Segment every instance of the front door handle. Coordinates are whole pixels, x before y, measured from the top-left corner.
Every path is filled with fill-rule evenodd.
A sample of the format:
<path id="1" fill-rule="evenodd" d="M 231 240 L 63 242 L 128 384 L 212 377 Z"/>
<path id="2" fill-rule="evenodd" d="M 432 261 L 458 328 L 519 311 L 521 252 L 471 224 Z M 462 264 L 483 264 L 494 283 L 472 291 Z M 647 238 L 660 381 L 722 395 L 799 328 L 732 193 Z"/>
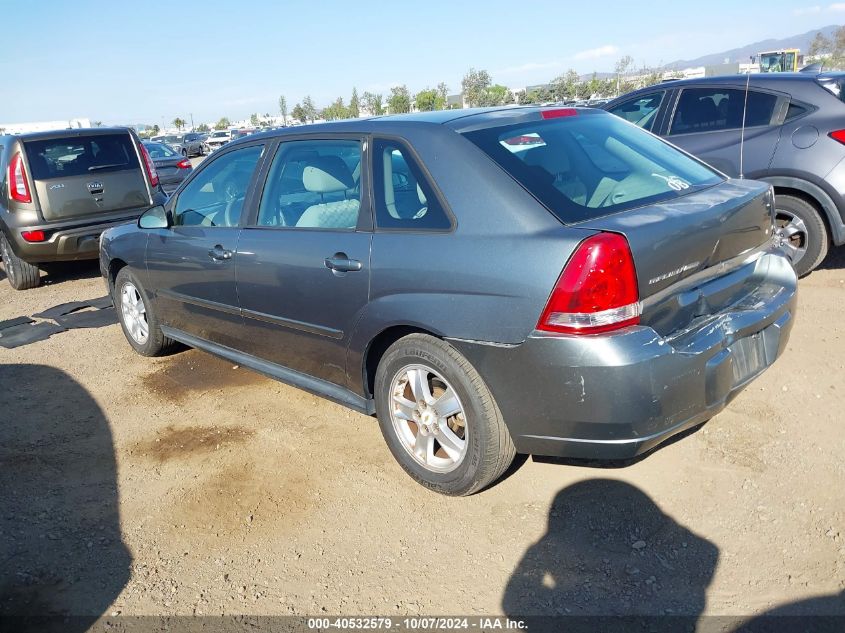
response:
<path id="1" fill-rule="evenodd" d="M 231 259 L 233 255 L 232 251 L 225 249 L 219 244 L 212 249 L 207 252 L 210 258 L 216 261 L 223 261 Z"/>
<path id="2" fill-rule="evenodd" d="M 339 252 L 324 260 L 325 266 L 331 270 L 337 272 L 349 272 L 360 271 L 362 268 L 362 263 L 357 260 L 349 259 L 345 253 Z"/>

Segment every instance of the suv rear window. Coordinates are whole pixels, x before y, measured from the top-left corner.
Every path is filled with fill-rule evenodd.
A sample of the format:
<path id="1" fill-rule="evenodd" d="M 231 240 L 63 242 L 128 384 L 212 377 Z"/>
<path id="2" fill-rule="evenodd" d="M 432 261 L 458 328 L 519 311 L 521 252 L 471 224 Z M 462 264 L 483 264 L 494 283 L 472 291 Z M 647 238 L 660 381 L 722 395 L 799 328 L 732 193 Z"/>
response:
<path id="1" fill-rule="evenodd" d="M 465 136 L 480 148 L 560 219 L 567 223 L 584 221 L 628 209 L 677 198 L 721 182 L 722 178 L 718 173 L 648 133 L 610 114 L 580 113 L 576 115 L 466 132 Z"/>
<path id="2" fill-rule="evenodd" d="M 36 180 L 87 175 L 95 173 L 115 172 L 140 168 L 135 148 L 129 134 L 108 134 L 24 142 L 32 177 Z"/>

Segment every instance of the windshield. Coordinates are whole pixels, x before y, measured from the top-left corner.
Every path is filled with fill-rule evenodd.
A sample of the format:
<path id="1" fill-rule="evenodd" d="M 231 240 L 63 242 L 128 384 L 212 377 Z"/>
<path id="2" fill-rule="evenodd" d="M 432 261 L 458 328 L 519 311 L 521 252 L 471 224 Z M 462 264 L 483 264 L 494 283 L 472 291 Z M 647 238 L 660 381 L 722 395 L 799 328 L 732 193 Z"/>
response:
<path id="1" fill-rule="evenodd" d="M 60 139 L 29 141 L 25 143 L 30 168 L 34 179 L 39 180 L 62 177 L 67 177 L 126 170 L 139 168 L 136 151 L 129 134 L 105 134 L 101 135 L 83 136 Z"/>
<path id="2" fill-rule="evenodd" d="M 224 137 L 228 135 L 228 132 L 222 131 L 217 131 L 212 134 L 212 137 L 217 138 Z"/>
<path id="3" fill-rule="evenodd" d="M 144 144 L 151 158 L 154 159 L 177 157 L 182 156 L 168 146 L 161 143 L 146 143 Z"/>
<path id="4" fill-rule="evenodd" d="M 674 199 L 720 182 L 722 178 L 718 173 L 648 133 L 612 115 L 579 113 L 575 115 L 508 126 L 487 128 L 465 133 L 466 137 L 480 148 L 560 219 L 568 223 L 583 221 L 640 206 Z"/>

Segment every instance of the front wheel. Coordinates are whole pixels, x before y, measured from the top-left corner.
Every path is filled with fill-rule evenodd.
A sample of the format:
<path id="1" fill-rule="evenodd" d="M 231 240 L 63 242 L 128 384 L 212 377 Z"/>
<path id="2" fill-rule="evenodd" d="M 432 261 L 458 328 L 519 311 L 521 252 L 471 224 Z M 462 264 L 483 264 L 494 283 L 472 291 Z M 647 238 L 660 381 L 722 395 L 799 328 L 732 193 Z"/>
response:
<path id="1" fill-rule="evenodd" d="M 801 278 L 813 271 L 822 261 L 828 252 L 829 238 L 826 226 L 818 210 L 804 199 L 788 195 L 777 195 L 775 204 L 776 210 L 776 232 L 780 237 L 782 246 L 790 258 L 797 275 Z"/>
<path id="2" fill-rule="evenodd" d="M 382 433 L 393 455 L 405 471 L 419 483 L 439 493 L 458 496 L 469 495 L 482 489 L 499 478 L 513 461 L 515 448 L 493 397 L 480 375 L 458 351 L 442 340 L 422 334 L 414 334 L 398 340 L 386 351 L 379 364 L 375 381 L 376 410 Z"/>
<path id="3" fill-rule="evenodd" d="M 147 296 L 136 277 L 128 268 L 124 267 L 119 272 L 115 280 L 113 300 L 124 335 L 135 351 L 144 356 L 158 356 L 168 350 L 173 344 L 172 340 L 164 336 L 159 327 L 158 321 Z"/>

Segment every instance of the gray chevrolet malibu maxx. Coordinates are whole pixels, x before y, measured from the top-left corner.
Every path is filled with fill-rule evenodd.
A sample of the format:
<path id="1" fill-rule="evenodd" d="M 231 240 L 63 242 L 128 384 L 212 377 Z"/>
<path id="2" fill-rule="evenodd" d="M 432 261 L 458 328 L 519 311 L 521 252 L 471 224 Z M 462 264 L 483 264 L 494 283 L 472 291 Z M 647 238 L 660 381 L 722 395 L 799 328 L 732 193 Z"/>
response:
<path id="1" fill-rule="evenodd" d="M 109 229 L 101 241 L 101 265 L 129 343 L 142 355 L 158 355 L 177 340 L 363 412 L 376 415 L 391 453 L 414 479 L 437 492 L 465 496 L 500 478 L 517 452 L 580 458 L 630 458 L 713 416 L 780 355 L 786 345 L 795 310 L 796 277 L 773 230 L 772 188 L 754 181 L 731 180 L 652 135 L 600 110 L 517 107 L 393 116 L 269 132 L 231 143 L 202 164 L 162 207 L 151 208 L 135 225 Z"/>

